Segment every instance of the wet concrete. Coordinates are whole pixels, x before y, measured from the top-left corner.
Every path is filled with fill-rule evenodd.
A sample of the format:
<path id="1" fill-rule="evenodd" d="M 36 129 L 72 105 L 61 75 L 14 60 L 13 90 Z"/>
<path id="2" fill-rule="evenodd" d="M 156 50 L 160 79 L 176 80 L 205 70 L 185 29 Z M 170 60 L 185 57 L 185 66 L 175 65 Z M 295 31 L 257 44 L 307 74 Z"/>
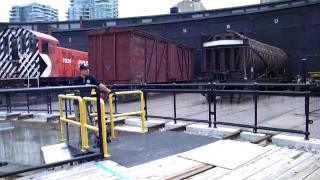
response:
<path id="1" fill-rule="evenodd" d="M 31 166 L 38 165 L 42 164 L 41 147 L 48 145 L 56 144 L 60 142 L 60 129 L 59 124 L 55 123 L 39 122 L 12 121 L 11 120 L 12 126 L 15 128 L 6 130 L 0 131 L 0 161 L 20 166 Z M 72 130 L 73 134 L 76 134 L 76 130 Z"/>
<path id="2" fill-rule="evenodd" d="M 111 155 L 109 159 L 114 161 L 125 167 L 130 167 L 154 160 L 162 158 L 179 153 L 180 153 L 214 142 L 218 140 L 217 138 L 195 135 L 188 134 L 181 132 L 171 132 L 161 132 L 142 134 L 125 133 L 123 132 L 111 143 L 107 145 L 109 145 L 108 150 Z"/>

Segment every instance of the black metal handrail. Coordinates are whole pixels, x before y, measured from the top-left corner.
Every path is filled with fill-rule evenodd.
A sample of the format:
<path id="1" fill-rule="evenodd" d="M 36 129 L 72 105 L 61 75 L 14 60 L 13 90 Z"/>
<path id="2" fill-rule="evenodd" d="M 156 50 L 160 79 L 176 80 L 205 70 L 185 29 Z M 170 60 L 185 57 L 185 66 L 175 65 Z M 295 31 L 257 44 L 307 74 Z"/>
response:
<path id="1" fill-rule="evenodd" d="M 50 103 L 51 99 L 50 93 L 57 92 L 62 92 L 66 94 L 69 91 L 79 90 L 82 91 L 86 91 L 90 92 L 93 88 L 96 92 L 97 103 L 98 121 L 99 134 L 102 134 L 101 121 L 100 99 L 100 91 L 98 87 L 93 85 L 87 85 L 85 86 L 65 86 L 55 87 L 35 88 L 31 88 L 9 89 L 0 89 L 0 95 L 4 95 L 6 96 L 7 106 L 7 112 L 11 112 L 12 109 L 11 104 L 10 95 L 13 95 L 17 93 L 26 93 L 28 99 L 29 95 L 29 94 L 36 93 L 47 93 L 48 101 Z M 32 171 L 45 168 L 49 168 L 59 166 L 65 164 L 71 163 L 77 161 L 89 160 L 96 159 L 102 159 L 103 157 L 103 143 L 101 143 L 100 142 L 100 147 L 99 152 L 94 154 L 86 155 L 79 157 L 73 158 L 69 160 L 54 163 L 35 166 L 17 170 L 15 171 L 8 172 L 4 172 L 0 173 L 0 178 L 30 171 Z M 52 105 L 48 104 L 48 113 L 52 112 Z M 70 112 L 69 111 L 66 105 L 65 113 L 66 113 Z M 99 136 L 99 140 L 102 142 L 102 136 Z M 29 100 L 27 100 L 27 104 L 29 105 Z M 30 109 L 28 105 L 28 107 L 28 112 Z"/>
<path id="2" fill-rule="evenodd" d="M 273 84 L 265 83 L 261 84 L 257 83 L 247 83 L 243 84 L 239 83 L 232 84 L 224 83 L 198 83 L 196 84 L 124 84 L 118 85 L 116 84 L 112 86 L 114 91 L 122 91 L 136 89 L 142 89 L 146 97 L 145 102 L 146 117 L 155 118 L 170 119 L 177 123 L 178 120 L 185 121 L 199 122 L 203 122 L 208 123 L 208 126 L 216 128 L 218 124 L 219 125 L 224 125 L 247 128 L 252 128 L 254 133 L 256 133 L 260 130 L 267 130 L 281 132 L 285 132 L 297 134 L 303 134 L 306 140 L 309 139 L 310 132 L 309 131 L 309 126 L 310 122 L 309 117 L 309 111 L 310 97 L 312 94 L 309 90 L 311 86 L 304 84 Z M 297 130 L 271 127 L 260 126 L 258 123 L 258 101 L 259 97 L 264 95 L 275 96 L 304 97 L 305 97 L 305 130 L 301 131 Z M 254 121 L 252 125 L 235 123 L 225 122 L 217 120 L 217 104 L 216 95 L 232 95 L 234 94 L 249 95 L 253 97 L 254 105 Z M 211 96 L 212 98 L 208 98 L 208 120 L 198 119 L 181 118 L 177 117 L 177 105 L 176 94 L 179 93 L 199 93 Z M 173 99 L 173 117 L 163 116 L 157 116 L 148 114 L 148 108 L 147 104 L 148 98 L 148 93 L 172 93 Z M 299 87 L 305 91 L 262 91 L 258 89 L 262 87 L 268 87 L 270 88 L 275 87 L 292 88 Z M 230 90 L 224 90 L 218 89 L 225 86 L 232 87 L 238 87 L 238 89 Z M 202 89 L 197 88 L 202 86 Z M 129 89 L 124 89 L 129 87 Z"/>

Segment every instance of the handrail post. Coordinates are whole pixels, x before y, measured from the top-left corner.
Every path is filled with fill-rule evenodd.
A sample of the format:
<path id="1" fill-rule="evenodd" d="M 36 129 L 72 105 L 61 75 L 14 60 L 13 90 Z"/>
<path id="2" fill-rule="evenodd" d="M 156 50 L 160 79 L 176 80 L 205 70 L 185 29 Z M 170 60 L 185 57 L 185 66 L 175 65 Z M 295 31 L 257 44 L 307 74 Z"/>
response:
<path id="1" fill-rule="evenodd" d="M 305 122 L 306 120 L 305 124 L 306 122 L 305 127 L 305 140 L 309 140 L 309 133 L 310 135 L 309 128 L 309 111 L 310 95 L 310 91 L 307 91 L 305 97 Z"/>
<path id="2" fill-rule="evenodd" d="M 254 127 L 253 132 L 256 133 L 257 133 L 258 119 L 258 109 L 257 111 L 258 105 L 258 94 L 257 87 L 257 83 L 254 83 L 253 88 L 254 86 L 254 96 L 253 94 L 254 102 Z"/>
<path id="3" fill-rule="evenodd" d="M 71 116 L 72 113 L 71 100 L 68 101 L 69 105 L 69 113 Z"/>
<path id="4" fill-rule="evenodd" d="M 213 86 L 213 96 L 214 110 L 214 121 L 213 125 L 214 123 L 214 128 L 217 128 L 217 112 L 216 103 L 217 105 L 216 98 L 216 84 L 214 81 Z"/>
<path id="5" fill-rule="evenodd" d="M 107 133 L 106 132 L 105 113 L 105 110 L 103 100 L 100 99 L 100 91 L 98 87 L 96 90 L 95 88 L 96 94 L 97 111 L 98 121 L 98 128 L 100 144 L 100 152 L 103 152 L 103 156 L 106 157 L 107 157 L 107 153 L 106 136 Z"/>
<path id="6" fill-rule="evenodd" d="M 67 99 L 64 100 L 65 110 L 65 116 L 67 120 L 68 118 L 68 109 L 67 106 L 68 108 L 67 103 L 68 105 Z M 66 131 L 67 136 L 67 140 L 69 140 L 69 130 L 68 125 L 69 127 L 68 122 L 64 123 L 66 124 L 66 129 L 67 133 Z"/>
<path id="7" fill-rule="evenodd" d="M 174 110 L 174 124 L 177 124 L 177 116 L 176 113 L 177 115 L 176 110 L 176 96 L 175 83 L 173 83 L 173 96 Z"/>
<path id="8" fill-rule="evenodd" d="M 50 99 L 49 104 L 50 102 L 49 106 L 50 104 L 50 114 L 52 114 L 52 97 L 50 91 L 49 94 L 49 101 Z"/>
<path id="9" fill-rule="evenodd" d="M 59 117 L 60 129 L 60 141 L 63 142 L 65 141 L 64 134 L 64 126 L 63 122 L 64 123 L 61 119 L 63 116 L 63 110 L 62 112 L 63 105 L 62 100 L 62 96 L 59 95 L 58 98 L 58 102 L 60 118 Z"/>
<path id="10" fill-rule="evenodd" d="M 145 116 L 145 120 L 148 121 L 148 113 L 147 108 L 148 110 L 147 105 L 147 92 L 144 90 L 145 84 L 144 82 L 142 85 L 141 91 L 143 92 L 144 98 L 144 106 Z"/>
<path id="11" fill-rule="evenodd" d="M 141 90 L 140 95 L 140 105 L 141 117 L 142 125 L 141 129 L 142 127 L 141 132 L 144 133 L 145 133 L 145 110 L 144 112 L 145 108 L 144 94 Z"/>
<path id="12" fill-rule="evenodd" d="M 46 96 L 47 100 L 47 112 L 49 115 L 49 97 L 47 92 Z"/>
<path id="13" fill-rule="evenodd" d="M 118 112 L 118 107 L 117 109 L 118 105 L 117 107 L 118 99 L 116 95 L 114 95 L 114 107 L 116 115 Z"/>
<path id="14" fill-rule="evenodd" d="M 9 108 L 11 114 L 12 112 L 12 100 L 10 94 L 9 96 Z"/>
<path id="15" fill-rule="evenodd" d="M 111 137 L 114 138 L 115 138 L 114 123 L 114 119 L 113 106 L 112 97 L 113 99 L 113 94 L 109 94 L 108 99 L 109 109 L 110 119 L 111 133 Z"/>
<path id="16" fill-rule="evenodd" d="M 212 103 L 211 98 L 213 96 L 212 92 L 212 88 L 211 83 L 208 83 L 209 88 L 207 88 L 207 95 L 209 112 L 209 116 L 208 119 L 209 117 L 208 126 L 211 127 L 212 127 L 212 121 L 211 114 L 212 116 L 211 103 Z"/>
<path id="17" fill-rule="evenodd" d="M 105 114 L 105 105 L 104 100 L 100 98 L 99 97 L 99 92 L 101 92 L 97 90 L 96 97 L 83 97 L 83 100 L 84 104 L 89 101 L 91 102 L 95 102 L 97 105 L 97 109 L 98 125 L 98 129 L 97 127 L 86 124 L 86 128 L 90 130 L 92 130 L 99 134 L 100 148 L 100 152 L 103 152 L 103 157 L 106 158 L 108 157 L 107 144 L 107 132 Z M 100 104 L 100 106 L 98 102 L 99 100 Z M 97 100 L 98 97 L 99 99 L 98 101 Z"/>
<path id="18" fill-rule="evenodd" d="M 11 113 L 11 99 L 10 94 L 6 94 L 6 103 L 7 109 L 7 113 Z"/>
<path id="19" fill-rule="evenodd" d="M 87 115 L 86 110 L 86 106 L 84 102 L 80 97 L 79 100 L 79 105 L 80 117 L 81 131 L 82 147 L 82 151 L 85 152 L 89 147 L 88 143 L 88 139 L 87 128 L 85 127 L 86 125 L 86 121 L 87 121 L 86 119 Z"/>
<path id="20" fill-rule="evenodd" d="M 107 158 L 108 154 L 107 145 L 107 131 L 105 117 L 105 105 L 103 100 L 101 98 L 100 100 L 100 105 L 101 109 L 100 107 L 101 113 L 101 121 L 102 137 L 102 143 L 101 143 L 103 147 L 103 150 L 104 158 Z"/>
<path id="21" fill-rule="evenodd" d="M 30 113 L 30 106 L 29 97 L 29 93 L 27 93 L 27 112 Z"/>

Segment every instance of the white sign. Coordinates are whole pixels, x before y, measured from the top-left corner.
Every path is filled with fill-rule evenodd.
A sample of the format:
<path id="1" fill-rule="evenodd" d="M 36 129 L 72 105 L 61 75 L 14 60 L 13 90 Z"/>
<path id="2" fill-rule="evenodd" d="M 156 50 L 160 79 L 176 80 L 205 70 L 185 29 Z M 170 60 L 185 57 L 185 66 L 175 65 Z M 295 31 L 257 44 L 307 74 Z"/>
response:
<path id="1" fill-rule="evenodd" d="M 71 58 L 63 58 L 63 63 L 66 64 L 71 64 L 72 63 Z"/>
<path id="2" fill-rule="evenodd" d="M 45 164 L 48 164 L 62 161 L 69 160 L 72 158 L 70 152 L 66 143 L 62 143 L 58 144 L 46 146 L 41 147 L 41 152 L 42 150 L 43 157 Z"/>

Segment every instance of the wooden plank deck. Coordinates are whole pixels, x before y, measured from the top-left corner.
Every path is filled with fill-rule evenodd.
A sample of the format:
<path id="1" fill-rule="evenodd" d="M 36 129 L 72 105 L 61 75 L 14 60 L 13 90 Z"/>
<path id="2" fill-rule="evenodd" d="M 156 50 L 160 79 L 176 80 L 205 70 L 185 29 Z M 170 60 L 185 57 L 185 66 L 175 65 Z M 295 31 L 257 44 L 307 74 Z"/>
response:
<path id="1" fill-rule="evenodd" d="M 263 154 L 272 149 L 271 147 L 263 147 L 255 145 L 247 142 L 243 142 L 230 140 L 221 140 L 214 143 L 209 144 L 181 154 L 178 156 L 216 166 L 228 169 L 233 169 Z"/>
<path id="2" fill-rule="evenodd" d="M 106 167 L 113 169 L 118 174 L 113 174 L 98 166 L 95 163 L 70 169 L 41 176 L 32 176 L 37 179 L 123 179 L 144 179 L 149 180 L 160 179 L 175 180 L 180 179 L 197 180 L 201 180 L 205 179 L 210 180 L 216 179 L 223 180 L 236 179 L 234 180 L 249 179 L 306 179 L 311 180 L 320 179 L 320 154 L 315 154 L 298 150 L 278 147 L 271 145 L 265 147 L 254 145 L 260 148 L 266 148 L 260 152 L 263 152 L 256 156 L 247 156 L 247 160 L 231 168 L 220 167 L 216 165 L 208 164 L 193 159 L 179 154 L 153 161 L 130 168 L 125 168 L 111 163 L 105 163 L 106 161 L 98 162 Z M 202 156 L 212 156 L 212 148 L 209 146 L 203 146 L 201 149 Z M 241 144 L 242 149 L 251 148 L 253 144 L 245 143 Z M 226 155 L 222 155 L 225 157 L 229 155 L 233 151 L 226 151 Z M 228 143 L 232 143 L 239 144 L 239 142 L 228 140 Z M 205 147 L 209 147 L 206 152 Z M 236 151 L 240 149 L 233 149 Z M 241 156 L 241 154 L 236 155 Z"/>

